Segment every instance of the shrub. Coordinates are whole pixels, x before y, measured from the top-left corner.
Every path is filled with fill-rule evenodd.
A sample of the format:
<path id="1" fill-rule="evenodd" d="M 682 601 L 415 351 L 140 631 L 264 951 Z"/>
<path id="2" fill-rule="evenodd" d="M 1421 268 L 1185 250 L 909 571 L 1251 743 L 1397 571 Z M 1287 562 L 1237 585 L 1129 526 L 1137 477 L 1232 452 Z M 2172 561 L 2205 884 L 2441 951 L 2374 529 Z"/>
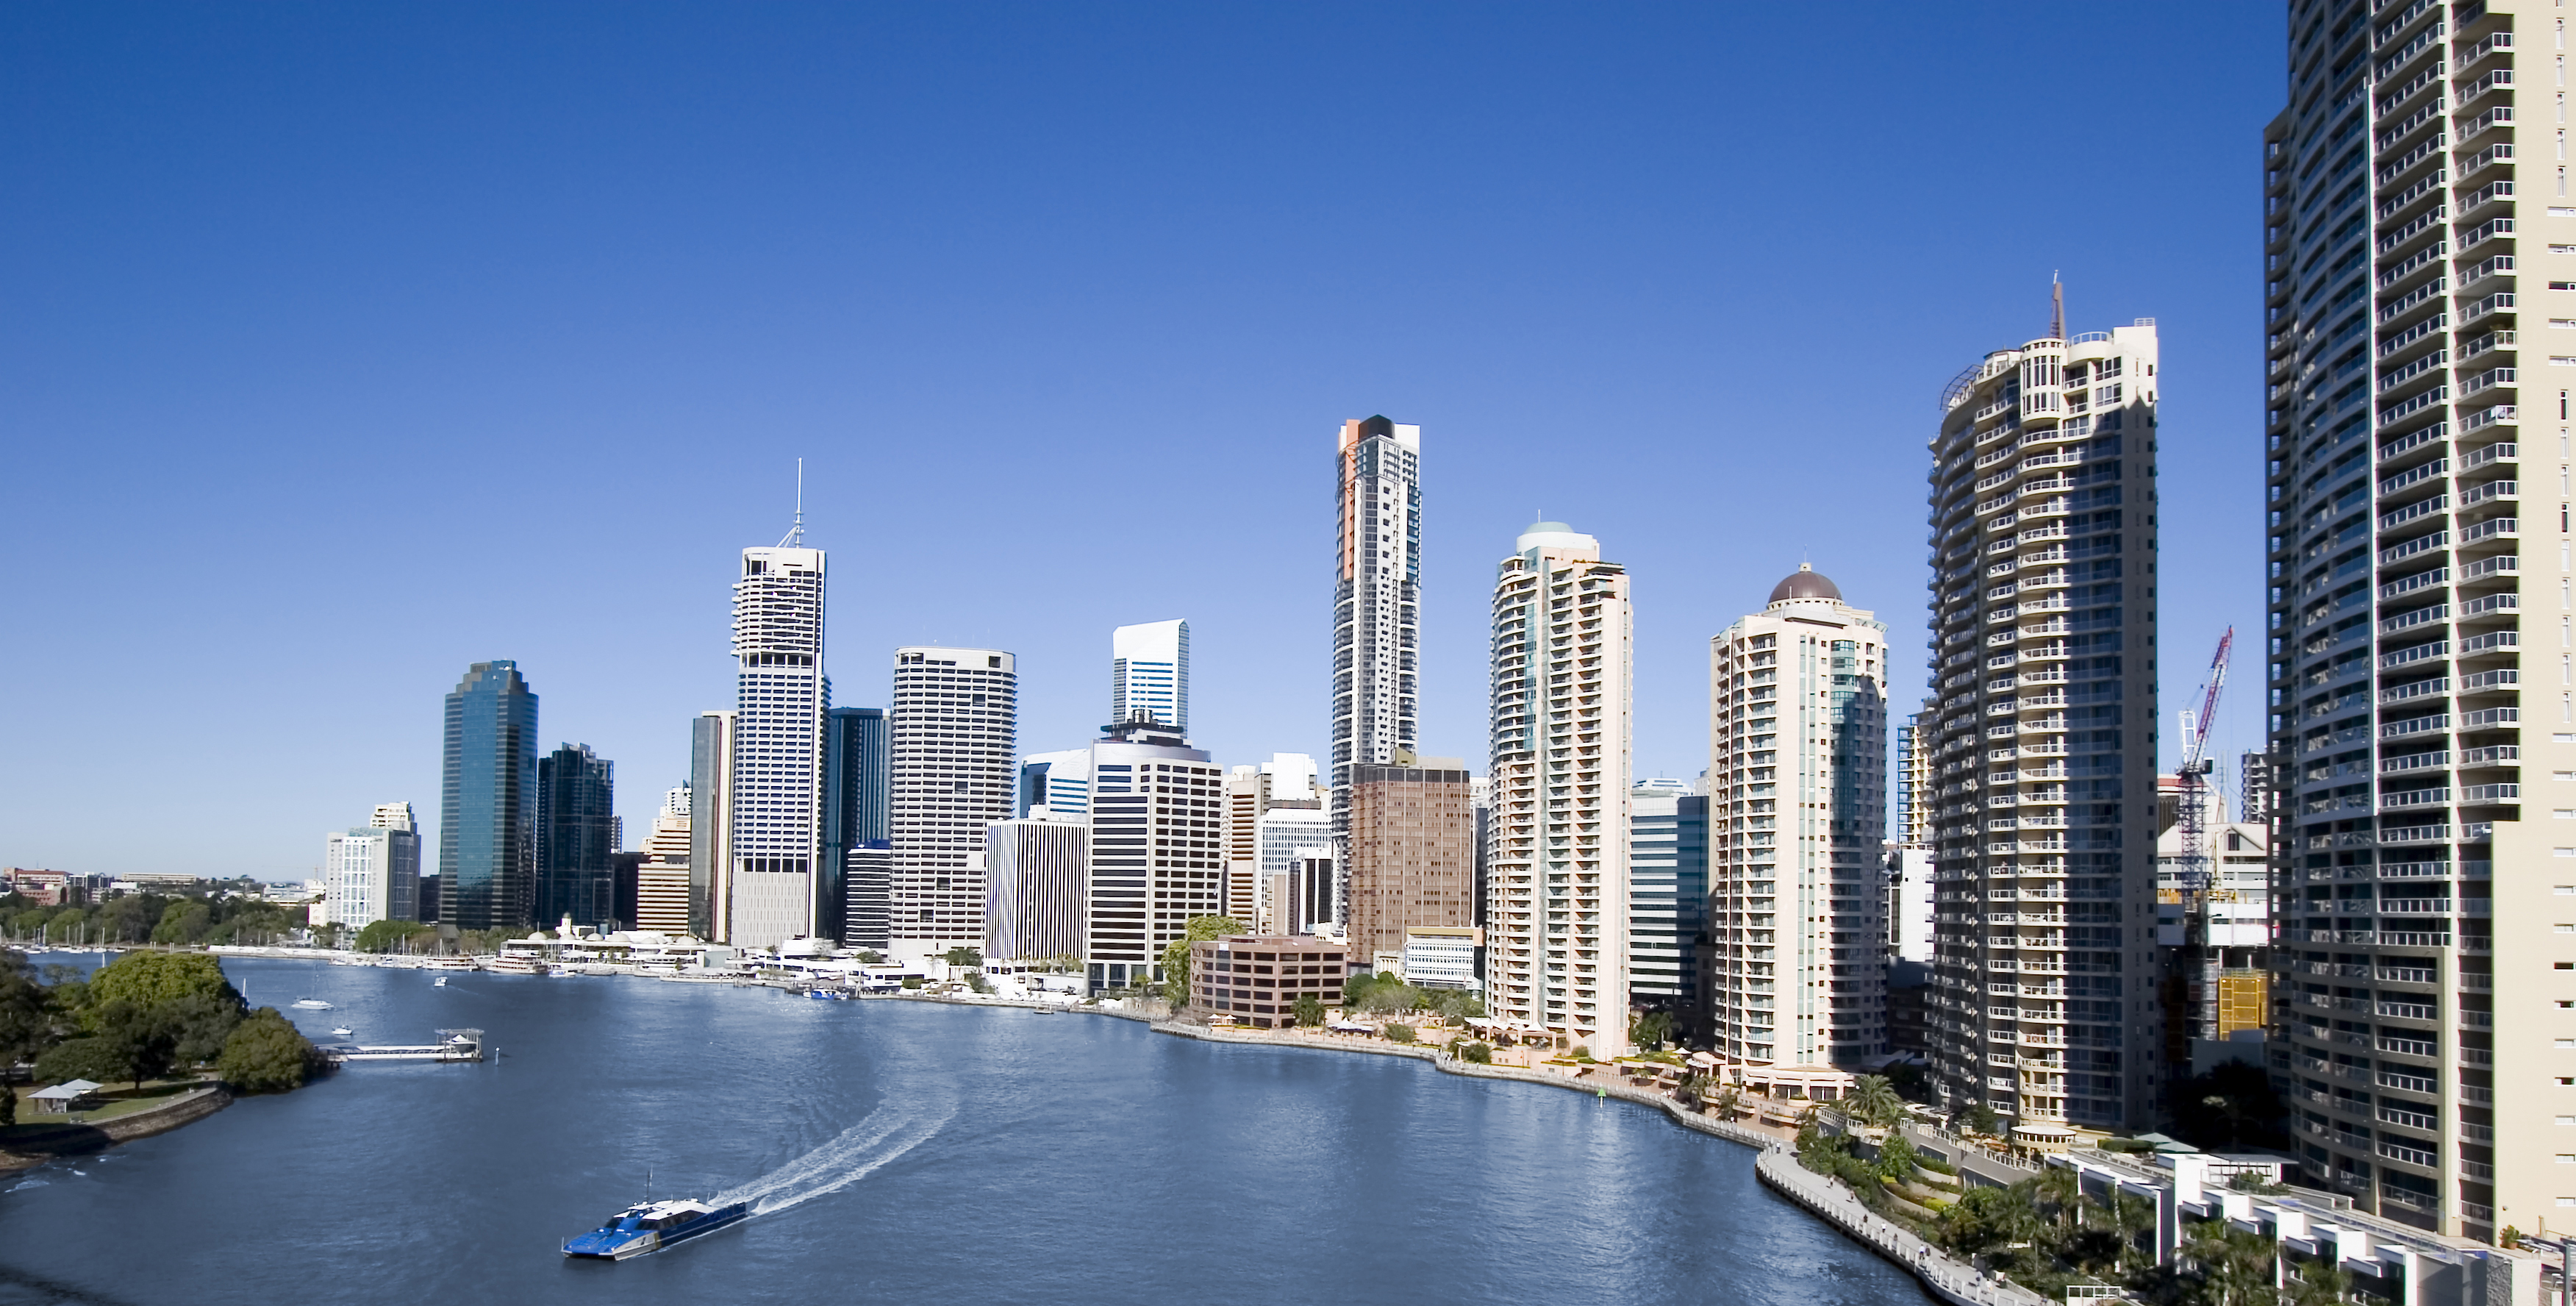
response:
<path id="1" fill-rule="evenodd" d="M 218 1071 L 226 1082 L 246 1093 L 283 1092 L 299 1087 L 328 1064 L 318 1049 L 274 1008 L 260 1008 L 233 1030 L 218 1061 Z"/>
<path id="2" fill-rule="evenodd" d="M 916 990 L 923 987 L 924 982 L 921 977 L 909 976 L 902 979 L 901 986 L 908 990 Z"/>
<path id="3" fill-rule="evenodd" d="M 1481 1041 L 1466 1044 L 1459 1054 L 1462 1060 L 1477 1064 L 1491 1064 L 1491 1046 Z"/>
<path id="4" fill-rule="evenodd" d="M 1416 1042 L 1417 1032 L 1413 1026 L 1396 1022 L 1389 1022 L 1383 1027 L 1383 1032 L 1390 1041 L 1405 1044 L 1410 1044 Z"/>

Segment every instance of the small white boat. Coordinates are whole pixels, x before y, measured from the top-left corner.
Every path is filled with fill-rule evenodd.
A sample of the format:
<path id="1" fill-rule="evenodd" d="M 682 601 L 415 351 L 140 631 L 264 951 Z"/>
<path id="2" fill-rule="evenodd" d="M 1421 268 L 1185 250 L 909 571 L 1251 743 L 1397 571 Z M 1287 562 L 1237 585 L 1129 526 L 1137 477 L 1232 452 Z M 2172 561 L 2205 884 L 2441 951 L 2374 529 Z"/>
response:
<path id="1" fill-rule="evenodd" d="M 335 1037 L 348 1037 L 353 1036 L 354 1030 L 347 1027 L 336 1027 L 330 1033 Z"/>
<path id="2" fill-rule="evenodd" d="M 447 985 L 448 979 L 444 974 L 433 978 L 433 987 L 442 987 Z"/>
<path id="3" fill-rule="evenodd" d="M 296 1009 L 319 1010 L 333 1009 L 333 1005 L 326 1001 L 310 998 L 300 998 L 290 1005 Z"/>

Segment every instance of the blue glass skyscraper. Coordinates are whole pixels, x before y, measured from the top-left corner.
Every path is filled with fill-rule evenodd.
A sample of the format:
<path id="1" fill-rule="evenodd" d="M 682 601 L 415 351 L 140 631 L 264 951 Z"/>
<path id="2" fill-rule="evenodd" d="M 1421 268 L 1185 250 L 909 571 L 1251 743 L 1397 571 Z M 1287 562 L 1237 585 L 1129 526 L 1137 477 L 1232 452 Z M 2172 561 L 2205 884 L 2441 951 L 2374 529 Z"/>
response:
<path id="1" fill-rule="evenodd" d="M 842 939 L 845 934 L 851 852 L 873 847 L 884 848 L 889 840 L 890 759 L 886 717 L 883 709 L 849 707 L 828 709 L 825 736 L 825 790 L 822 882 L 817 889 L 815 938 Z"/>
<path id="2" fill-rule="evenodd" d="M 464 929 L 520 929 L 530 924 L 535 884 L 538 699 L 510 660 L 472 663 L 458 687 L 446 697 L 439 870 L 441 923 Z"/>
<path id="3" fill-rule="evenodd" d="M 612 864 L 618 838 L 613 795 L 613 762 L 597 756 L 589 746 L 566 743 L 539 761 L 535 918 L 539 925 L 551 927 L 568 915 L 575 925 L 600 926 L 617 917 L 612 890 Z"/>

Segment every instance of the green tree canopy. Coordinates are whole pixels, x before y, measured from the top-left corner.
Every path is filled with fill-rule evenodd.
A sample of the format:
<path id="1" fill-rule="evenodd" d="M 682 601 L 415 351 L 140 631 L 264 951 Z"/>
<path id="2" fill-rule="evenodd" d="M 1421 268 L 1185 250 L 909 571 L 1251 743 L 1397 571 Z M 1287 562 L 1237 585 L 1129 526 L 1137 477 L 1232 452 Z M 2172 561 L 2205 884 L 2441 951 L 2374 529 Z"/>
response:
<path id="1" fill-rule="evenodd" d="M 1298 1026 L 1308 1028 L 1322 1026 L 1326 1012 L 1318 994 L 1308 992 L 1300 994 L 1293 1005 L 1294 1018 Z"/>
<path id="2" fill-rule="evenodd" d="M 0 1065 L 13 1064 L 38 1053 L 53 1039 L 54 1023 L 47 992 L 24 954 L 13 950 L 0 950 Z"/>
<path id="3" fill-rule="evenodd" d="M 204 938 L 213 923 L 211 909 L 203 902 L 180 899 L 169 902 L 150 934 L 151 942 L 158 944 L 195 944 Z M 127 929 L 114 929 L 115 934 L 127 934 Z M 110 924 L 102 920 L 103 927 Z"/>
<path id="4" fill-rule="evenodd" d="M 958 945 L 948 950 L 942 959 L 949 965 L 960 967 L 976 967 L 981 965 L 983 960 L 979 950 L 965 945 Z"/>
<path id="5" fill-rule="evenodd" d="M 401 949 L 412 940 L 435 932 L 434 926 L 416 922 L 386 919 L 373 922 L 360 929 L 355 941 L 356 950 L 371 953 L 390 953 Z"/>
<path id="6" fill-rule="evenodd" d="M 1207 915 L 1192 918 L 1186 923 L 1184 936 L 1167 944 L 1160 959 L 1164 982 L 1164 996 L 1176 1007 L 1190 1002 L 1190 944 L 1243 933 L 1244 928 L 1238 920 L 1229 916 Z"/>
<path id="7" fill-rule="evenodd" d="M 128 1046 L 120 1041 L 104 1037 L 93 1036 L 66 1040 L 53 1046 L 37 1059 L 35 1076 L 41 1081 L 60 1083 L 78 1079 L 104 1084 L 132 1080 L 135 1070 Z"/>
<path id="8" fill-rule="evenodd" d="M 1901 1100 L 1889 1079 L 1878 1075 L 1864 1075 L 1857 1078 L 1854 1089 L 1846 1104 L 1851 1113 L 1872 1124 L 1884 1126 L 1894 1123 L 1901 1115 Z"/>
<path id="9" fill-rule="evenodd" d="M 195 994 L 228 995 L 235 1004 L 242 1000 L 225 978 L 217 960 L 210 955 L 139 952 L 127 952 L 94 973 L 89 983 L 88 1000 L 93 1005 L 122 1000 L 147 1008 Z"/>
<path id="10" fill-rule="evenodd" d="M 1637 1014 L 1632 1019 L 1630 1025 L 1630 1039 L 1633 1044 L 1650 1050 L 1659 1046 L 1670 1037 L 1674 1026 L 1674 1019 L 1669 1012 L 1656 1010 Z"/>
<path id="11" fill-rule="evenodd" d="M 218 1071 L 226 1082 L 246 1093 L 280 1092 L 299 1087 L 328 1063 L 316 1047 L 275 1009 L 263 1007 L 252 1013 L 233 1030 L 218 1060 Z"/>

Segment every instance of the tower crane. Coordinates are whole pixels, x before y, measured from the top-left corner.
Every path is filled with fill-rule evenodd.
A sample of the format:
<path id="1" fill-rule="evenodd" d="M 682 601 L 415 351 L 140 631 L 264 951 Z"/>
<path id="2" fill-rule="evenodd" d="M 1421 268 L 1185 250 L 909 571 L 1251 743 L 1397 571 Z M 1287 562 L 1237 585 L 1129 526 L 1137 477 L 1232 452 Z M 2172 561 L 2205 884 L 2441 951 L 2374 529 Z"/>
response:
<path id="1" fill-rule="evenodd" d="M 2179 888 L 2190 942 L 2199 951 L 2201 1000 L 2198 1014 L 2202 1037 L 2216 1037 L 2221 950 L 2208 943 L 2209 900 L 2226 894 L 2213 886 L 2208 818 L 2215 760 L 2207 756 L 2208 740 L 2226 678 L 2232 649 L 2233 626 L 2220 639 L 2204 685 L 2197 716 L 2188 707 L 2181 712 L 2182 755 L 2178 769 Z"/>
<path id="2" fill-rule="evenodd" d="M 2197 899 L 2210 889 L 2207 813 L 2211 777 L 2216 761 L 2206 755 L 2209 736 L 2226 678 L 2232 650 L 2233 628 L 2229 627 L 2218 644 L 2202 694 L 2197 716 L 2188 708 L 2181 713 L 2183 752 L 2178 772 L 2181 805 L 2177 814 L 2181 835 L 2180 861 L 2181 886 L 2188 899 Z"/>

